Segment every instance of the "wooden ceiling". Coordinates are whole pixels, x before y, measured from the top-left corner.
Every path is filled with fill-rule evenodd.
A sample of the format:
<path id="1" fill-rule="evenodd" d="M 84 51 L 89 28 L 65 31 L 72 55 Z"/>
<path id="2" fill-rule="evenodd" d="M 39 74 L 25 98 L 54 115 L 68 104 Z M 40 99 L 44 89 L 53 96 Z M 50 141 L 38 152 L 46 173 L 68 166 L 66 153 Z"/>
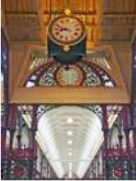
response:
<path id="1" fill-rule="evenodd" d="M 19 42 L 29 44 L 37 44 L 45 46 L 46 44 L 46 37 L 47 27 L 51 17 L 52 18 L 58 14 L 62 13 L 65 8 L 70 8 L 74 14 L 81 17 L 86 24 L 87 25 L 88 35 L 87 37 L 88 41 L 87 45 L 89 46 L 94 44 L 97 45 L 103 42 L 118 41 L 131 41 L 132 36 L 135 28 L 136 28 L 136 0 L 74 0 L 15 0 L 2 0 L 2 25 L 6 31 L 9 38 L 12 43 L 16 43 Z"/>

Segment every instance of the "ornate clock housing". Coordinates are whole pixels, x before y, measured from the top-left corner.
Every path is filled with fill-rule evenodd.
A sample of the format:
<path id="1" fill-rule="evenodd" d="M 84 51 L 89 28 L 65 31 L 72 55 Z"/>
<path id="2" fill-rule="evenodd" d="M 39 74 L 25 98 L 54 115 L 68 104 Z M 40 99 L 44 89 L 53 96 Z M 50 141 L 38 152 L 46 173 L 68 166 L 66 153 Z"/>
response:
<path id="1" fill-rule="evenodd" d="M 82 20 L 77 17 L 73 15 L 61 15 L 51 20 L 50 24 L 49 22 L 48 33 L 48 38 L 47 36 L 48 44 L 48 53 L 49 57 L 54 57 L 55 60 L 61 63 L 66 64 L 72 64 L 76 62 L 77 61 L 81 60 L 84 55 L 85 57 L 86 51 L 86 36 L 87 34 L 85 25 L 82 21 Z"/>
<path id="2" fill-rule="evenodd" d="M 79 43 L 79 42 L 85 38 L 86 34 L 86 30 L 85 25 L 80 19 L 75 16 L 71 15 L 67 16 L 65 15 L 63 15 L 56 18 L 52 21 L 50 22 L 48 31 L 48 35 L 51 40 L 55 43 L 59 45 L 71 45 Z"/>

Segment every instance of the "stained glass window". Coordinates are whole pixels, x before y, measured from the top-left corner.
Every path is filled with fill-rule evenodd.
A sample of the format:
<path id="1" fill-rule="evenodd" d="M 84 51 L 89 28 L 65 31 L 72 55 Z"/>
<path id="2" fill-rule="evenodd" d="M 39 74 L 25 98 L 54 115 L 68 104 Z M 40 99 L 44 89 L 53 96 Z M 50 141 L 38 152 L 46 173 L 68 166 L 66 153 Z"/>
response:
<path id="1" fill-rule="evenodd" d="M 85 79 L 83 83 L 83 86 L 94 86 L 102 84 L 101 83 L 100 78 L 95 74 L 91 68 L 92 67 L 84 66 L 83 69 L 85 72 Z"/>
<path id="2" fill-rule="evenodd" d="M 115 84 L 112 78 L 101 68 L 91 63 L 79 62 L 79 63 L 72 65 L 68 65 L 68 66 L 60 64 L 61 63 L 54 63 L 54 65 L 42 66 L 29 77 L 28 78 L 25 84 L 26 87 L 41 86 L 57 86 L 55 85 L 62 86 L 82 86 L 86 87 L 99 86 L 104 86 L 109 87 L 111 88 L 115 86 Z"/>
<path id="3" fill-rule="evenodd" d="M 57 67 L 49 67 L 44 73 L 39 80 L 38 85 L 43 86 L 53 86 L 57 84 L 54 78 L 55 70 L 56 72 Z"/>

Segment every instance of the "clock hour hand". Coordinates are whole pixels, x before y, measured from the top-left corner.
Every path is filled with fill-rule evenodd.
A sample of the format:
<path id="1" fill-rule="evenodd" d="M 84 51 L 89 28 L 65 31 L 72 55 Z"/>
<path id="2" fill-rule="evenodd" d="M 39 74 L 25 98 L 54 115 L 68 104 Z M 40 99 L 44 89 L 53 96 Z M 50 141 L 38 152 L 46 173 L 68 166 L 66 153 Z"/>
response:
<path id="1" fill-rule="evenodd" d="M 65 27 L 60 27 L 60 31 L 63 32 L 61 31 L 66 31 L 70 32 L 70 29 L 69 29 Z"/>

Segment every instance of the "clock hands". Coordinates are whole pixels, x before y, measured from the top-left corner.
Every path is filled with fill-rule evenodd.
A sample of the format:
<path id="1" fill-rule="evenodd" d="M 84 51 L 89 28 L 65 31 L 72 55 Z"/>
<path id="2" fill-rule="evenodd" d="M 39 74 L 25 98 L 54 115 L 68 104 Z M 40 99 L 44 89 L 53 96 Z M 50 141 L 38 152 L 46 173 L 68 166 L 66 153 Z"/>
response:
<path id="1" fill-rule="evenodd" d="M 58 31 L 63 32 L 67 31 L 65 32 L 71 32 L 71 30 L 69 28 L 60 26 L 61 25 L 57 24 L 58 30 Z"/>
<path id="2" fill-rule="evenodd" d="M 67 32 L 71 32 L 71 30 L 69 28 L 65 27 L 60 27 L 60 30 L 58 31 L 65 32 L 66 31 Z"/>
<path id="3" fill-rule="evenodd" d="M 56 18 L 51 22 L 51 23 L 49 27 L 49 31 L 50 29 L 49 35 L 55 43 L 60 44 L 68 44 L 68 45 L 72 43 L 73 44 L 80 42 L 85 35 L 84 29 L 85 31 L 84 25 L 80 19 L 74 16 L 68 16 L 70 17 L 65 16 L 61 16 Z"/>

